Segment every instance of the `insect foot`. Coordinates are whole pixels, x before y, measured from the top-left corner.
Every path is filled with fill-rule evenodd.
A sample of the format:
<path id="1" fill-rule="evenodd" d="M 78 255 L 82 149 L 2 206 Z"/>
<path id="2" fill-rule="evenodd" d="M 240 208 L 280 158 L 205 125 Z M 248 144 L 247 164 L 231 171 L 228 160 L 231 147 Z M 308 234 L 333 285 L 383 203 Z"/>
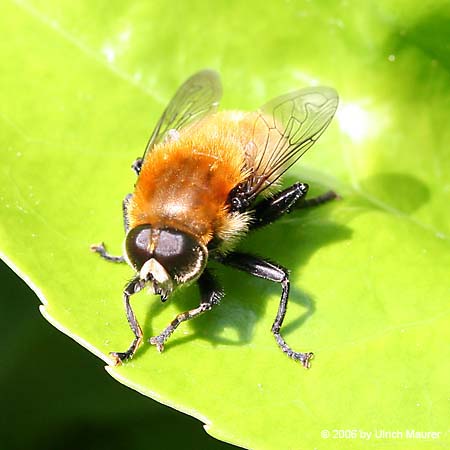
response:
<path id="1" fill-rule="evenodd" d="M 115 367 L 116 366 L 119 366 L 125 361 L 131 358 L 131 355 L 127 352 L 109 352 L 110 356 L 113 358 Z"/>
<path id="2" fill-rule="evenodd" d="M 299 361 L 303 366 L 304 367 L 308 369 L 310 368 L 310 360 L 314 357 L 314 353 L 310 352 L 306 353 L 300 353 L 294 352 L 293 354 L 289 356 L 296 361 Z"/>
<path id="3" fill-rule="evenodd" d="M 148 340 L 149 343 L 156 346 L 157 349 L 159 353 L 160 352 L 164 351 L 164 344 L 168 337 L 169 336 L 165 336 L 164 333 L 161 333 L 160 335 L 152 337 Z"/>

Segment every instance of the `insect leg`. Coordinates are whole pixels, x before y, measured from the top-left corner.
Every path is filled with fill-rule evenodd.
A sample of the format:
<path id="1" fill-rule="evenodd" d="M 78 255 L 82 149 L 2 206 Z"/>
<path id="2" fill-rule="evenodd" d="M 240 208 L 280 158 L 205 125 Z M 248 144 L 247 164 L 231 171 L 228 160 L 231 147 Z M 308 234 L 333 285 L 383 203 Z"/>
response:
<path id="1" fill-rule="evenodd" d="M 284 214 L 290 211 L 293 206 L 301 199 L 305 197 L 308 191 L 309 187 L 306 183 L 295 183 L 294 185 L 268 198 L 263 200 L 256 205 L 254 212 L 254 220 L 250 226 L 250 230 L 257 229 L 269 224 L 277 220 Z"/>
<path id="2" fill-rule="evenodd" d="M 201 302 L 198 307 L 177 315 L 175 318 L 160 334 L 149 339 L 149 342 L 153 345 L 155 345 L 160 352 L 164 350 L 164 344 L 179 325 L 183 322 L 191 319 L 207 311 L 211 310 L 213 306 L 218 305 L 223 295 L 223 291 L 211 273 L 206 269 L 202 274 L 198 280 L 201 298 Z"/>
<path id="3" fill-rule="evenodd" d="M 106 250 L 104 243 L 103 242 L 99 244 L 94 244 L 90 246 L 90 249 L 95 252 L 100 254 L 101 257 L 109 261 L 118 263 L 122 263 L 126 262 L 124 256 L 116 256 L 109 254 Z M 123 218 L 124 228 L 126 233 L 128 232 L 129 226 L 127 210 L 129 202 L 132 198 L 132 194 L 128 194 L 124 199 L 122 203 Z"/>
<path id="4" fill-rule="evenodd" d="M 295 183 L 294 185 L 262 201 L 256 205 L 254 212 L 255 219 L 250 226 L 250 230 L 258 229 L 275 221 L 285 214 L 298 209 L 303 209 L 322 204 L 340 197 L 333 191 L 329 191 L 319 196 L 309 199 L 305 199 L 309 186 L 304 183 Z"/>
<path id="5" fill-rule="evenodd" d="M 310 360 L 313 356 L 313 353 L 305 353 L 295 352 L 285 341 L 280 333 L 280 329 L 283 323 L 287 308 L 290 284 L 287 270 L 281 266 L 248 254 L 233 252 L 217 260 L 224 264 L 251 274 L 258 277 L 275 282 L 280 283 L 282 287 L 282 293 L 277 314 L 271 330 L 275 338 L 278 345 L 284 353 L 291 358 L 300 362 L 306 368 L 310 368 Z"/>
<path id="6" fill-rule="evenodd" d="M 294 205 L 294 209 L 303 209 L 311 207 L 320 205 L 329 201 L 340 198 L 338 194 L 333 191 L 329 191 L 325 193 L 316 197 L 309 199 L 305 199 L 302 201 Z"/>
<path id="7" fill-rule="evenodd" d="M 115 359 L 116 365 L 120 365 L 122 362 L 132 358 L 142 342 L 143 337 L 143 333 L 130 304 L 130 296 L 140 291 L 144 286 L 145 282 L 138 277 L 136 277 L 127 284 L 123 292 L 123 297 L 125 305 L 127 319 L 132 330 L 135 336 L 129 348 L 124 352 L 111 352 L 110 355 Z"/>
<path id="8" fill-rule="evenodd" d="M 138 175 L 139 175 L 142 167 L 143 162 L 143 158 L 138 156 L 131 166 L 132 170 Z"/>
<path id="9" fill-rule="evenodd" d="M 106 250 L 106 248 L 103 242 L 99 244 L 94 244 L 90 246 L 90 249 L 94 252 L 98 253 L 100 256 L 108 261 L 118 263 L 124 263 L 126 262 L 124 257 L 122 256 L 116 256 L 109 254 Z"/>
<path id="10" fill-rule="evenodd" d="M 125 233 L 127 233 L 129 229 L 128 211 L 128 207 L 129 203 L 132 198 L 132 194 L 131 193 L 126 195 L 122 203 L 123 221 Z"/>

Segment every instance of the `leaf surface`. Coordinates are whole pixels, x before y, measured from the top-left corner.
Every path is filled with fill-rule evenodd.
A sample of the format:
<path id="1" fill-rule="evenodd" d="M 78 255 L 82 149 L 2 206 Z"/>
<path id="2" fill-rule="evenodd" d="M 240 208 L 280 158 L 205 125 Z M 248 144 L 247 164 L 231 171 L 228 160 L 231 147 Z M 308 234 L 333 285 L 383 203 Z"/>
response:
<path id="1" fill-rule="evenodd" d="M 90 2 L 4 1 L 0 23 L 5 39 L 0 45 L 2 100 L 0 107 L 0 247 L 3 257 L 41 297 L 43 314 L 53 324 L 107 362 L 108 352 L 126 349 L 132 336 L 122 309 L 121 289 L 132 274 L 130 268 L 108 264 L 89 252 L 89 245 L 104 240 L 112 252 L 120 253 L 123 237 L 120 201 L 132 188 L 135 178 L 128 166 L 142 151 L 157 119 L 178 85 L 199 68 L 210 67 L 221 72 L 224 86 L 223 107 L 253 110 L 274 96 L 314 83 L 334 86 L 342 96 L 337 117 L 317 144 L 289 173 L 285 182 L 307 181 L 314 196 L 332 187 L 342 195 L 341 201 L 288 218 L 246 239 L 241 248 L 267 256 L 291 269 L 291 301 L 283 331 L 292 348 L 316 353 L 311 371 L 304 370 L 280 353 L 270 333 L 280 294 L 279 286 L 226 269 L 217 270 L 227 294 L 219 309 L 180 327 L 161 355 L 146 344 L 129 364 L 107 371 L 121 382 L 146 395 L 203 420 L 210 435 L 246 448 L 336 448 L 338 441 L 348 449 L 371 448 L 380 444 L 398 448 L 444 448 L 449 446 L 449 289 L 450 95 L 448 33 L 450 18 L 445 2 L 368 2 L 355 8 L 349 4 L 300 2 L 217 2 L 213 8 L 206 2 Z M 198 291 L 189 286 L 164 305 L 145 292 L 132 299 L 147 338 L 160 331 L 179 312 L 196 306 Z M 406 430 L 437 431 L 440 437 L 424 439 L 407 437 Z M 402 431 L 402 438 L 374 437 L 377 430 Z M 374 433 L 365 441 L 362 431 Z"/>

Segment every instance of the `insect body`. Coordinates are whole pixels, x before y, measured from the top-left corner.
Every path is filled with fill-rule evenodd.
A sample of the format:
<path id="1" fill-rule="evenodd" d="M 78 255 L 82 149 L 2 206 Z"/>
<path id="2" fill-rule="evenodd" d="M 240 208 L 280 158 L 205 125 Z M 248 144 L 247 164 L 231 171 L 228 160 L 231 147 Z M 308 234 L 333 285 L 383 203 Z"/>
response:
<path id="1" fill-rule="evenodd" d="M 132 357 L 143 340 L 143 334 L 130 304 L 130 297 L 147 285 L 165 301 L 176 288 L 194 281 L 199 284 L 201 300 L 198 307 L 179 315 L 158 335 L 151 338 L 149 342 L 162 351 L 167 340 L 180 323 L 198 316 L 218 304 L 224 293 L 207 266 L 210 259 L 282 285 L 282 296 L 272 331 L 279 346 L 288 356 L 308 367 L 313 353 L 294 352 L 286 343 L 280 333 L 288 302 L 289 282 L 287 270 L 277 264 L 234 250 L 236 243 L 247 233 L 273 222 L 292 210 L 318 205 L 337 197 L 332 191 L 312 199 L 305 199 L 308 189 L 306 184 L 298 183 L 274 194 L 277 183 L 284 172 L 295 163 L 318 138 L 332 119 L 338 103 L 337 93 L 331 88 L 319 87 L 303 89 L 274 99 L 256 112 L 216 111 L 222 93 L 219 78 L 214 71 L 205 70 L 195 74 L 180 87 L 160 119 L 148 143 L 143 157 L 136 160 L 132 166 L 138 176 L 134 192 L 126 197 L 123 203 L 124 222 L 126 234 L 124 256 L 109 256 L 103 244 L 90 247 L 107 260 L 128 263 L 137 274 L 126 286 L 123 294 L 128 321 L 135 337 L 127 351 L 111 353 L 117 364 Z"/>

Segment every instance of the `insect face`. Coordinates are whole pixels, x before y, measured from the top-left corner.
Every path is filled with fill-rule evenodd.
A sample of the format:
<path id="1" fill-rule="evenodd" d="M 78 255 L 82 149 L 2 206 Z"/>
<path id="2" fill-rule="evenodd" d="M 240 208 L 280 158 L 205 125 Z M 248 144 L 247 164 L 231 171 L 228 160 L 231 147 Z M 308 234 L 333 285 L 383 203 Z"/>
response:
<path id="1" fill-rule="evenodd" d="M 144 224 L 131 229 L 127 234 L 125 241 L 125 253 L 129 262 L 139 275 L 140 280 L 145 283 L 150 282 L 152 286 L 153 293 L 160 295 L 164 302 L 177 286 L 195 280 L 203 271 L 207 261 L 207 249 L 192 236 L 187 233 L 171 228 L 157 229 L 148 224 Z"/>

